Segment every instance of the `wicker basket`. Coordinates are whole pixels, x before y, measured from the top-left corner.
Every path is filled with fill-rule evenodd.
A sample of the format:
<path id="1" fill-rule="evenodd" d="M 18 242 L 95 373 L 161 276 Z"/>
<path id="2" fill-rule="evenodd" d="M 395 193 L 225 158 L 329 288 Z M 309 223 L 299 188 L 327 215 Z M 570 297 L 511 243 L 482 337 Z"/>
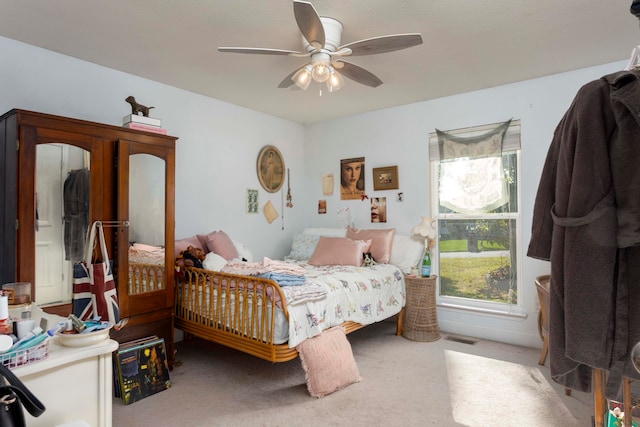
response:
<path id="1" fill-rule="evenodd" d="M 48 338 L 43 342 L 35 346 L 7 353 L 0 354 L 0 363 L 9 368 L 14 368 L 47 358 L 49 351 L 49 340 Z"/>
<path id="2" fill-rule="evenodd" d="M 436 282 L 437 276 L 433 275 L 427 278 L 417 277 L 406 277 L 406 305 L 404 311 L 404 315 L 402 332 L 402 336 L 408 339 L 416 341 L 437 341 L 440 337 L 436 305 Z"/>

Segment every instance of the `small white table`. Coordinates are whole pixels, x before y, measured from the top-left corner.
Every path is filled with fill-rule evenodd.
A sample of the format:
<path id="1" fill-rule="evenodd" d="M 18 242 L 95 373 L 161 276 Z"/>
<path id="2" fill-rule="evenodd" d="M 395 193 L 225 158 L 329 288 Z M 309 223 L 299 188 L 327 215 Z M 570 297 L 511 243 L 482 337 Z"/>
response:
<path id="1" fill-rule="evenodd" d="M 49 341 L 49 356 L 45 359 L 12 369 L 13 373 L 22 381 L 45 406 L 45 412 L 37 418 L 33 417 L 25 410 L 26 423 L 30 427 L 50 427 L 81 420 L 95 427 L 112 427 L 112 352 L 118 348 L 118 343 L 110 339 L 88 347 L 72 348 L 60 346 L 55 337 Z"/>

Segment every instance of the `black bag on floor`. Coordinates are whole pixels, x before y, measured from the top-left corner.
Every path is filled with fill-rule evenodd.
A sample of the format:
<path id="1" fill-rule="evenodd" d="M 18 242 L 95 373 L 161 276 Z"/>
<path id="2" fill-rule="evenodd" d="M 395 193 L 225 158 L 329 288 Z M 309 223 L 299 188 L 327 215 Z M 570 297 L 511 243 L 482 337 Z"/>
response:
<path id="1" fill-rule="evenodd" d="M 26 427 L 26 423 L 23 408 L 23 405 L 33 417 L 38 417 L 45 411 L 45 407 L 41 403 L 11 371 L 0 362 L 0 426 L 5 427 Z"/>

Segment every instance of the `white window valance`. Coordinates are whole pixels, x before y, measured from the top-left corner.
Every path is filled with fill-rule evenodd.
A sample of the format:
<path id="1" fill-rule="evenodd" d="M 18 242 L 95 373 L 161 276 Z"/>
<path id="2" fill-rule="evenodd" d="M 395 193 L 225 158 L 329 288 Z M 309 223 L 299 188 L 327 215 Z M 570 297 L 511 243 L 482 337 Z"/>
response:
<path id="1" fill-rule="evenodd" d="M 512 119 L 507 129 L 502 142 L 502 152 L 519 150 L 521 146 L 521 121 Z M 485 125 L 477 126 L 445 131 L 448 135 L 463 137 L 473 137 L 485 134 L 494 130 L 504 123 L 494 123 Z M 437 131 L 429 133 L 429 159 L 432 161 L 440 161 L 440 150 Z"/>
<path id="2" fill-rule="evenodd" d="M 435 130 L 436 139 L 432 142 L 430 136 L 430 154 L 434 146 L 437 148 L 437 156 L 431 157 L 432 161 L 436 158 L 440 163 L 439 168 L 440 187 L 439 204 L 455 212 L 467 214 L 489 212 L 509 202 L 508 186 L 504 178 L 504 170 L 502 160 L 502 154 L 505 150 L 507 131 L 511 128 L 512 120 L 489 127 L 481 127 L 469 128 L 459 131 L 445 131 Z M 517 138 L 517 149 L 519 147 L 519 124 L 516 138 L 511 138 L 509 148 L 516 149 L 514 142 Z"/>

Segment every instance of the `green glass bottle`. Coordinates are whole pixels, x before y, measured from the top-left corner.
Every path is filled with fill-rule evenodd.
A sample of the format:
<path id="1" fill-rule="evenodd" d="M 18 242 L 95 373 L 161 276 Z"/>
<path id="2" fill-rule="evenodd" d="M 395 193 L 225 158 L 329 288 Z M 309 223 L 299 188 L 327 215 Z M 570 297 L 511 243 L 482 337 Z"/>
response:
<path id="1" fill-rule="evenodd" d="M 429 277 L 431 273 L 431 264 L 430 251 L 426 250 L 422 261 L 421 272 L 421 276 L 424 277 Z"/>

